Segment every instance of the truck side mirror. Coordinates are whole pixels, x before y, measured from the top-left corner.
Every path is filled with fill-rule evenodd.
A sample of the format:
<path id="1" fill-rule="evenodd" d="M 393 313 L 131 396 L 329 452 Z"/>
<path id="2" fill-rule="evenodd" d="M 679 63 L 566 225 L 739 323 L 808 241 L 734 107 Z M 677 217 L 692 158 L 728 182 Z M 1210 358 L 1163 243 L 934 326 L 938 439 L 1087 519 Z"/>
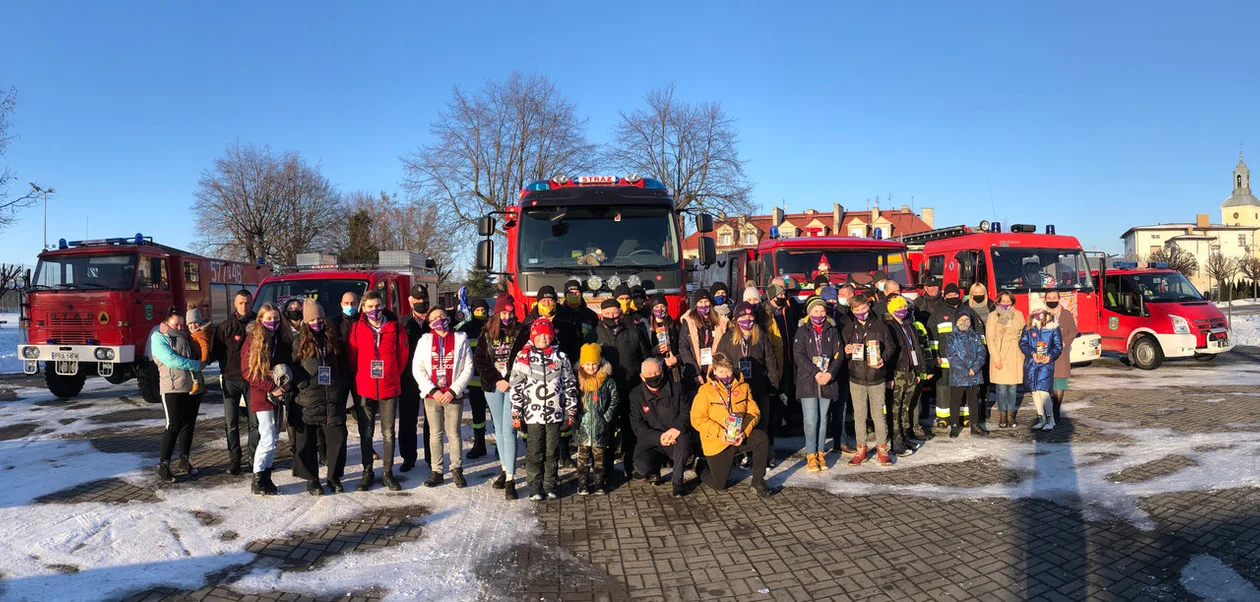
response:
<path id="1" fill-rule="evenodd" d="M 703 213 L 696 216 L 696 228 L 699 233 L 708 233 L 714 231 L 714 221 L 712 215 Z"/>
<path id="2" fill-rule="evenodd" d="M 436 261 L 430 257 L 425 260 L 425 267 L 429 269 L 436 269 Z"/>
<path id="3" fill-rule="evenodd" d="M 707 267 L 716 262 L 716 246 L 713 237 L 705 237 L 701 236 L 698 242 L 698 253 L 697 258 L 700 264 Z"/>
<path id="4" fill-rule="evenodd" d="M 495 221 L 493 217 L 489 216 L 484 216 L 477 219 L 476 223 L 478 231 L 478 235 L 482 237 L 489 237 L 493 235 L 495 228 Z"/>
<path id="5" fill-rule="evenodd" d="M 479 242 L 477 246 L 476 257 L 476 265 L 477 269 L 488 272 L 493 270 L 494 248 L 494 244 L 492 240 L 487 239 Z"/>

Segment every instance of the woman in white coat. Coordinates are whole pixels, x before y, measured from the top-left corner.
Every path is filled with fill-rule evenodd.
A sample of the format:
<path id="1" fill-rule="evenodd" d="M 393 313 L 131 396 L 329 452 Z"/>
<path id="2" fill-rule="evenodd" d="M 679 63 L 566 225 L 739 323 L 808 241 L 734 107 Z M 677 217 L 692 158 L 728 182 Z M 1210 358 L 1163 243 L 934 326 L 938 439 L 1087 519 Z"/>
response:
<path id="1" fill-rule="evenodd" d="M 427 438 L 431 459 L 431 472 L 424 484 L 429 487 L 440 485 L 444 479 L 444 449 L 449 444 L 451 473 L 455 487 L 464 488 L 466 484 L 462 469 L 462 457 L 460 427 L 464 402 L 467 398 L 468 387 L 473 371 L 473 361 L 471 347 L 465 333 L 455 331 L 445 310 L 435 307 L 425 315 L 431 329 L 418 340 L 412 365 L 413 375 L 423 395 L 428 429 Z"/>

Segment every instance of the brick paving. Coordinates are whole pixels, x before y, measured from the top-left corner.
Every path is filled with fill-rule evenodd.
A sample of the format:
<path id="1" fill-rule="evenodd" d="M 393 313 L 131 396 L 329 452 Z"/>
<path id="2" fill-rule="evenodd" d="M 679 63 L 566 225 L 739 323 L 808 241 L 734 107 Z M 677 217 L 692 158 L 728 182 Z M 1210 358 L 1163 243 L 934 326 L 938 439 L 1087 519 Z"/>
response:
<path id="1" fill-rule="evenodd" d="M 983 457 L 963 462 L 941 463 L 892 471 L 887 470 L 842 475 L 843 480 L 886 485 L 901 485 L 906 486 L 924 484 L 952 487 L 976 487 L 990 485 L 1011 485 L 1019 483 L 1022 479 L 1019 472 L 1005 467 L 999 460 L 989 457 Z"/>
<path id="2" fill-rule="evenodd" d="M 1172 474 L 1184 468 L 1198 466 L 1198 461 L 1179 455 L 1170 455 L 1153 461 L 1129 467 L 1106 476 L 1107 480 L 1117 483 L 1136 483 L 1148 481 Z"/>

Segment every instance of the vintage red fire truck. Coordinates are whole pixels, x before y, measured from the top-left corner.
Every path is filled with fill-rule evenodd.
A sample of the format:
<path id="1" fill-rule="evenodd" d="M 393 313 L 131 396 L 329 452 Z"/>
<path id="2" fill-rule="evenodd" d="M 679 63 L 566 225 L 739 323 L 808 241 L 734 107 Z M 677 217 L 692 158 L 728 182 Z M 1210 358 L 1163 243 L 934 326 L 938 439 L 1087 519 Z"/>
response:
<path id="1" fill-rule="evenodd" d="M 583 282 L 586 303 L 598 311 L 599 305 L 619 284 L 642 285 L 651 294 L 662 291 L 667 297 L 671 314 L 677 315 L 687 308 L 686 268 L 681 250 L 682 225 L 674 200 L 664 185 L 655 180 L 634 175 L 623 177 L 610 176 L 560 177 L 532 182 L 521 190 L 517 204 L 479 219 L 478 234 L 487 238 L 478 244 L 477 266 L 506 278 L 508 292 L 514 297 L 518 314 L 524 316 L 534 302 L 541 287 L 549 284 L 562 294 L 564 284 L 573 278 Z M 502 216 L 502 231 L 508 240 L 504 268 L 495 271 L 492 235 L 496 229 L 495 215 Z M 701 236 L 698 261 L 702 265 L 711 265 L 715 254 L 714 240 Z M 712 232 L 713 219 L 702 213 L 695 218 L 698 231 Z"/>
<path id="2" fill-rule="evenodd" d="M 1103 352 L 1126 354 L 1133 366 L 1148 370 L 1158 368 L 1166 358 L 1194 358 L 1202 360 L 1210 360 L 1232 348 L 1229 326 L 1223 313 L 1212 303 L 1204 298 L 1181 273 L 1167 268 L 1167 264 L 1154 263 L 1144 266 L 1134 262 L 1113 262 L 1109 269 L 1104 263 L 1095 275 L 1101 285 L 1102 299 L 1099 326 Z"/>
<path id="3" fill-rule="evenodd" d="M 1045 308 L 1044 297 L 1050 290 L 1059 292 L 1061 306 L 1075 317 L 1080 335 L 1071 343 L 1071 359 L 1073 363 L 1091 362 L 1101 356 L 1102 339 L 1098 331 L 1099 297 L 1085 253 L 1076 237 L 1056 235 L 1054 225 L 1047 225 L 1044 233 L 1038 233 L 1035 225 L 1015 224 L 1005 233 L 999 223 L 982 222 L 976 230 L 963 225 L 899 237 L 911 250 L 911 260 L 919 269 L 920 281 L 929 274 L 939 277 L 943 284 L 956 283 L 965 292 L 975 282 L 983 283 L 991 295 L 1005 289 L 1014 293 L 1017 307 L 1024 313 Z"/>
<path id="4" fill-rule="evenodd" d="M 208 258 L 156 243 L 139 233 L 135 237 L 76 241 L 60 240 L 57 249 L 41 252 L 22 310 L 22 325 L 27 331 L 27 343 L 17 346 L 26 374 L 37 374 L 42 362 L 48 391 L 65 399 L 79 395 L 88 376 L 98 375 L 117 385 L 136 376 L 143 399 L 159 403 L 156 372 L 144 355 L 150 331 L 173 308 L 181 312 L 194 305 L 216 322 L 226 317 L 232 305 L 231 296 L 243 288 L 252 292 L 271 269 L 261 265 Z"/>
<path id="5" fill-rule="evenodd" d="M 706 286 L 718 281 L 725 282 L 737 294 L 749 280 L 763 291 L 773 278 L 782 277 L 791 283 L 787 288 L 795 290 L 802 301 L 814 293 L 817 275 L 826 275 L 829 281 L 836 284 L 843 283 L 851 274 L 857 284 L 867 284 L 876 270 L 886 272 L 890 279 L 899 282 L 908 297 L 915 297 L 906 245 L 899 241 L 845 236 L 807 236 L 783 238 L 778 235 L 777 227 L 771 227 L 769 237 L 753 248 L 720 253 L 711 267 L 696 274 L 696 285 Z"/>
<path id="6" fill-rule="evenodd" d="M 369 290 L 378 291 L 384 298 L 386 309 L 401 316 L 410 311 L 408 299 L 412 285 L 418 283 L 426 287 L 430 299 L 436 301 L 438 280 L 432 259 L 422 259 L 419 254 L 402 251 L 380 251 L 378 264 L 338 264 L 335 257 L 316 253 L 298 254 L 296 265 L 279 269 L 280 273 L 263 280 L 254 299 L 255 312 L 265 303 L 271 303 L 279 307 L 291 298 L 314 299 L 320 304 L 328 317 L 341 313 L 340 301 L 345 292 L 353 292 L 359 300 Z"/>

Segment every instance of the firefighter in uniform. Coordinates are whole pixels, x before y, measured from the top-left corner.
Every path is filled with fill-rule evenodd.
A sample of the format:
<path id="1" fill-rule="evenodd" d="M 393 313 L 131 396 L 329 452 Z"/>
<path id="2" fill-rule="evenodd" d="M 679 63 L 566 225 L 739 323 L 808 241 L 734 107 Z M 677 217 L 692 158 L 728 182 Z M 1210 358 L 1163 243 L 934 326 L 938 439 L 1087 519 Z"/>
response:
<path id="1" fill-rule="evenodd" d="M 963 315 L 969 316 L 973 324 L 979 319 L 972 310 L 963 305 L 959 287 L 954 282 L 945 286 L 943 303 L 932 315 L 925 325 L 928 335 L 928 350 L 933 353 L 939 376 L 936 383 L 936 425 L 941 428 L 949 425 L 949 401 L 951 393 L 948 372 L 948 359 L 940 356 L 939 352 L 953 332 L 957 317 Z M 963 408 L 963 425 L 969 424 L 969 412 Z"/>

